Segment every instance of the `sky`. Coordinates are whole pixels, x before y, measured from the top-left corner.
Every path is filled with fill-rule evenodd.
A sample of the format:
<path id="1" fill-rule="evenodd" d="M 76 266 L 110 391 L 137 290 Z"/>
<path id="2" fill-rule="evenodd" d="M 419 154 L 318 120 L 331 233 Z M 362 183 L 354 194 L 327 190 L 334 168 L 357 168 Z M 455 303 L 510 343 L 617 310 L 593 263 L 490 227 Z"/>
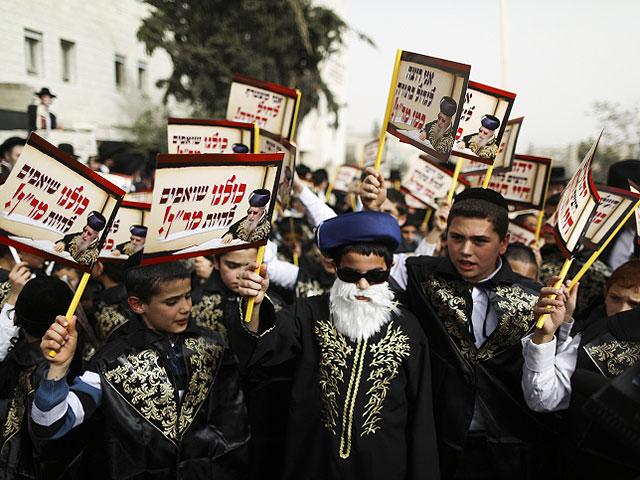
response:
<path id="1" fill-rule="evenodd" d="M 593 105 L 597 100 L 618 103 L 624 108 L 640 105 L 640 0 L 506 0 L 507 84 L 503 85 L 500 7 L 500 0 L 417 1 L 345 0 L 346 6 L 346 22 L 354 30 L 365 34 L 375 42 L 375 49 L 352 33 L 347 36 L 347 71 L 348 93 L 346 113 L 347 130 L 357 132 L 371 132 L 375 123 L 383 120 L 396 51 L 400 49 L 471 65 L 470 80 L 517 93 L 511 118 L 525 116 L 518 143 L 525 146 L 562 146 L 596 137 L 602 127 L 593 113 Z"/>

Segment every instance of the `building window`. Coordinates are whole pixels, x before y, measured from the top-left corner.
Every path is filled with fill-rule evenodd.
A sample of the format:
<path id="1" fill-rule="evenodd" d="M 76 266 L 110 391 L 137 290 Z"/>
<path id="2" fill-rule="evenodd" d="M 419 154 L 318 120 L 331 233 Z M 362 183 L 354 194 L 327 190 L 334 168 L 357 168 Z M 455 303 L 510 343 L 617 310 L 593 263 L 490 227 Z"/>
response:
<path id="1" fill-rule="evenodd" d="M 125 84 L 125 57 L 120 55 L 115 55 L 115 83 L 117 88 L 124 88 Z"/>
<path id="2" fill-rule="evenodd" d="M 142 91 L 146 90 L 147 78 L 147 66 L 146 62 L 140 61 L 138 63 L 138 90 Z"/>
<path id="3" fill-rule="evenodd" d="M 76 43 L 61 39 L 60 42 L 61 47 L 62 63 L 62 81 L 72 83 L 75 79 L 75 44 Z"/>
<path id="4" fill-rule="evenodd" d="M 42 71 L 42 33 L 25 29 L 24 33 L 25 43 L 25 62 L 27 74 L 37 76 L 41 75 Z"/>

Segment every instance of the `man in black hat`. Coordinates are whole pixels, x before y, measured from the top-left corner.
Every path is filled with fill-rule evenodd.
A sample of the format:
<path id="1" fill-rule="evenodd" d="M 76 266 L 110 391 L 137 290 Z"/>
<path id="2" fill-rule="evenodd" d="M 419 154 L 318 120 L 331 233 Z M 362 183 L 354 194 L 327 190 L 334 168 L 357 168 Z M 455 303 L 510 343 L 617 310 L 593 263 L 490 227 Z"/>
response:
<path id="1" fill-rule="evenodd" d="M 129 228 L 130 234 L 130 241 L 122 243 L 116 246 L 110 253 L 114 256 L 118 256 L 122 254 L 130 256 L 139 251 L 143 250 L 146 241 L 147 227 L 142 225 L 133 225 Z"/>
<path id="2" fill-rule="evenodd" d="M 82 265 L 91 266 L 96 262 L 99 253 L 98 246 L 100 231 L 104 229 L 106 222 L 105 216 L 96 211 L 92 211 L 87 218 L 87 223 L 82 232 L 65 235 L 60 241 L 56 242 L 54 249 L 57 252 L 68 251 L 75 261 Z"/>
<path id="3" fill-rule="evenodd" d="M 436 120 L 426 124 L 419 134 L 420 141 L 428 141 L 437 152 L 449 154 L 452 149 L 455 135 L 452 126 L 452 120 L 455 115 L 457 108 L 457 104 L 455 100 L 448 96 L 443 96 L 440 102 L 440 111 Z"/>
<path id="4" fill-rule="evenodd" d="M 48 131 L 57 128 L 56 116 L 50 110 L 52 99 L 57 97 L 46 87 L 44 87 L 38 92 L 34 94 L 40 98 L 40 105 L 29 105 L 27 110 L 28 118 L 28 127 L 29 131 L 44 130 Z"/>
<path id="5" fill-rule="evenodd" d="M 270 191 L 265 189 L 257 189 L 252 192 L 249 198 L 250 207 L 247 211 L 247 215 L 230 227 L 228 231 L 222 238 L 222 243 L 227 244 L 231 243 L 233 239 L 239 239 L 245 242 L 251 243 L 266 240 L 269 234 L 271 225 L 270 220 L 267 216 L 267 207 L 270 197 Z"/>
<path id="6" fill-rule="evenodd" d="M 19 137 L 11 137 L 6 140 L 0 146 L 1 172 L 1 176 L 4 177 L 9 174 L 21 154 L 25 144 L 26 143 L 24 139 Z"/>
<path id="7" fill-rule="evenodd" d="M 456 144 L 458 149 L 463 149 L 467 148 L 481 158 L 494 159 L 498 152 L 498 145 L 496 141 L 495 132 L 500 127 L 500 121 L 497 117 L 487 114 L 481 118 L 481 125 L 477 134 L 472 134 L 466 136 Z"/>

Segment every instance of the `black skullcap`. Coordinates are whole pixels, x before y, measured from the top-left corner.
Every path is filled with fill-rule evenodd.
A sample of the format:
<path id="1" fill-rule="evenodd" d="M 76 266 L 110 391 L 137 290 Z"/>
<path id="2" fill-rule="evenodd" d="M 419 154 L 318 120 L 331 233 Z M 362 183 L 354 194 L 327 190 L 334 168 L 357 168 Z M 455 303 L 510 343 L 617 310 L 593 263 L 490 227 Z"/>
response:
<path id="1" fill-rule="evenodd" d="M 232 149 L 234 153 L 239 153 L 237 154 L 244 153 L 249 153 L 249 148 L 245 145 L 241 143 L 236 143 L 232 145 Z"/>
<path id="2" fill-rule="evenodd" d="M 26 140 L 20 137 L 18 137 L 14 136 L 7 139 L 0 145 L 0 156 L 4 155 L 4 153 L 8 151 L 14 147 L 14 146 L 21 145 L 25 145 L 26 141 Z"/>
<path id="3" fill-rule="evenodd" d="M 481 119 L 481 124 L 486 128 L 490 130 L 495 130 L 499 128 L 500 124 L 500 120 L 496 117 L 492 115 L 486 114 Z"/>
<path id="4" fill-rule="evenodd" d="M 37 276 L 25 284 L 16 302 L 15 309 L 16 318 L 19 326 L 32 336 L 37 337 L 42 337 L 51 324 L 55 321 L 56 315 L 65 315 L 73 296 L 69 286 L 57 277 Z"/>
<path id="5" fill-rule="evenodd" d="M 457 108 L 457 103 L 453 98 L 448 96 L 444 96 L 440 102 L 440 111 L 445 115 L 452 117 L 455 115 Z"/>
<path id="6" fill-rule="evenodd" d="M 147 227 L 142 225 L 132 225 L 129 229 L 130 233 L 135 236 L 142 237 L 146 237 L 147 233 Z"/>
<path id="7" fill-rule="evenodd" d="M 253 191 L 249 197 L 249 202 L 250 206 L 255 207 L 264 207 L 269 202 L 270 196 L 270 191 L 266 189 L 258 189 Z"/>
<path id="8" fill-rule="evenodd" d="M 565 168 L 563 167 L 552 167 L 550 177 L 549 184 L 562 184 L 566 186 L 570 179 L 566 177 Z"/>
<path id="9" fill-rule="evenodd" d="M 460 201 L 469 200 L 483 200 L 496 205 L 508 211 L 508 206 L 507 202 L 501 194 L 492 189 L 474 188 L 470 188 L 463 191 L 455 197 L 454 204 Z"/>
<path id="10" fill-rule="evenodd" d="M 640 184 L 640 160 L 632 159 L 628 159 L 613 164 L 610 166 L 608 175 L 607 184 L 609 186 L 626 190 L 629 190 L 629 186 L 628 179 L 632 179 L 636 184 Z"/>
<path id="11" fill-rule="evenodd" d="M 101 231 L 105 227 L 106 223 L 106 219 L 103 215 L 96 211 L 92 211 L 87 218 L 87 225 L 93 229 L 97 231 Z"/>

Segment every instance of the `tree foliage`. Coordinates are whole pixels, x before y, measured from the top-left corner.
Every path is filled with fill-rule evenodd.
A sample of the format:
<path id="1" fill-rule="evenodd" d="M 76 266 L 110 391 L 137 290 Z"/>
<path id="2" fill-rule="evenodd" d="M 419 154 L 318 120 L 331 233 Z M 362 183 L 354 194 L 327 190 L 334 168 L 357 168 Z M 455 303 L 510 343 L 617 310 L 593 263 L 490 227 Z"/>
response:
<path id="1" fill-rule="evenodd" d="M 339 106 L 320 73 L 321 62 L 342 46 L 346 25 L 332 10 L 312 5 L 309 0 L 145 0 L 151 7 L 149 16 L 143 20 L 137 34 L 150 54 L 156 49 L 164 49 L 172 59 L 174 68 L 170 77 L 159 81 L 158 86 L 166 89 L 165 100 L 170 96 L 193 105 L 194 113 L 224 119 L 230 85 L 234 74 L 241 73 L 302 91 L 302 98 L 299 119 L 318 105 L 320 93 L 326 97 L 330 111 L 337 115 Z"/>

